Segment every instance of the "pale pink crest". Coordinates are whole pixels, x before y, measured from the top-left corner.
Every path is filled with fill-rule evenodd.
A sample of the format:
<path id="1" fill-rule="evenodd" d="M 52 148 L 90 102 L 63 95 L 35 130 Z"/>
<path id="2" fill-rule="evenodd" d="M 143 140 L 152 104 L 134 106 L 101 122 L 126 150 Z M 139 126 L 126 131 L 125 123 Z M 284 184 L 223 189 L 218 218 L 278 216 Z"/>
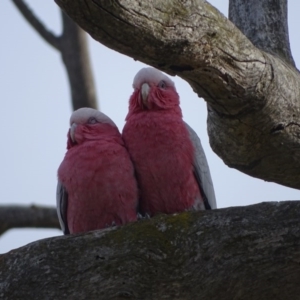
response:
<path id="1" fill-rule="evenodd" d="M 139 89 L 143 83 L 148 82 L 146 83 L 151 83 L 157 86 L 159 82 L 163 80 L 168 85 L 166 86 L 174 87 L 175 90 L 175 86 L 174 83 L 170 78 L 160 71 L 154 68 L 150 67 L 145 67 L 147 68 L 142 68 L 136 75 L 134 78 L 133 84 L 133 88 L 135 89 Z"/>
<path id="2" fill-rule="evenodd" d="M 70 119 L 70 127 L 73 123 L 80 124 L 86 124 L 90 118 L 94 118 L 100 123 L 106 123 L 111 125 L 116 128 L 116 124 L 107 116 L 103 113 L 97 110 L 91 108 L 85 107 L 84 108 L 80 108 L 74 111 L 71 116 Z"/>

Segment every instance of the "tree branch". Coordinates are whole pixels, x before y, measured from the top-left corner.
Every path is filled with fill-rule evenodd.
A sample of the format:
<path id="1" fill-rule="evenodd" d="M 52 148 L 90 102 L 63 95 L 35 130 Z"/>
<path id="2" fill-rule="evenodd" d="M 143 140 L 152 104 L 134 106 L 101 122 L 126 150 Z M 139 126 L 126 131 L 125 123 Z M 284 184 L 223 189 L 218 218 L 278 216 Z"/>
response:
<path id="1" fill-rule="evenodd" d="M 12 0 L 12 1 L 18 9 L 19 11 L 28 22 L 36 31 L 43 39 L 56 49 L 59 50 L 60 48 L 60 43 L 59 37 L 55 36 L 52 32 L 48 30 L 45 26 L 29 8 L 26 3 L 22 0 Z"/>
<path id="2" fill-rule="evenodd" d="M 66 68 L 68 76 L 72 98 L 73 110 L 83 107 L 91 107 L 97 110 L 97 98 L 93 75 L 92 69 L 90 61 L 87 40 L 87 34 L 71 19 L 63 12 L 61 13 L 63 24 L 63 33 L 61 37 L 61 49 L 62 59 Z"/>
<path id="3" fill-rule="evenodd" d="M 220 299 L 224 300 L 241 299 L 245 300 L 260 299 L 268 300 L 279 299 L 298 299 L 300 292 L 299 278 L 300 274 L 300 230 L 299 226 L 300 212 L 300 202 L 282 202 L 280 203 L 264 203 L 247 207 L 237 207 L 218 210 L 192 213 L 184 213 L 174 216 L 161 215 L 152 219 L 139 221 L 120 228 L 91 232 L 86 234 L 65 236 L 41 240 L 0 256 L 0 294 L 3 299 L 124 299 Z"/>
<path id="4" fill-rule="evenodd" d="M 56 49 L 61 52 L 63 62 L 66 68 L 70 86 L 73 111 L 81 107 L 91 107 L 97 109 L 97 97 L 89 55 L 86 32 L 84 31 L 66 15 L 62 11 L 63 28 L 63 32 L 61 36 L 57 37 L 47 29 L 44 25 L 34 14 L 23 0 L 12 0 L 18 9 L 31 26 L 38 32 L 41 37 Z"/>
<path id="5" fill-rule="evenodd" d="M 252 42 L 257 47 L 269 53 L 274 54 L 281 58 L 293 66 L 295 65 L 291 52 L 289 40 L 287 5 L 287 0 L 254 0 L 250 1 L 238 0 L 229 0 L 229 18 Z"/>
<path id="6" fill-rule="evenodd" d="M 174 75 L 178 75 L 189 83 L 200 97 L 204 97 L 208 104 L 208 130 L 211 147 L 223 159 L 226 164 L 252 176 L 296 188 L 300 188 L 300 151 L 300 113 L 300 77 L 298 71 L 280 59 L 258 49 L 230 22 L 207 2 L 203 0 L 182 1 L 176 0 L 161 1 L 117 0 L 54 0 L 64 11 L 97 40 L 111 48 Z"/>
<path id="7" fill-rule="evenodd" d="M 28 207 L 26 206 L 0 206 L 0 236 L 9 229 L 18 228 L 56 228 L 60 229 L 60 227 L 56 211 L 56 209 L 51 207 L 45 207 L 32 205 Z"/>

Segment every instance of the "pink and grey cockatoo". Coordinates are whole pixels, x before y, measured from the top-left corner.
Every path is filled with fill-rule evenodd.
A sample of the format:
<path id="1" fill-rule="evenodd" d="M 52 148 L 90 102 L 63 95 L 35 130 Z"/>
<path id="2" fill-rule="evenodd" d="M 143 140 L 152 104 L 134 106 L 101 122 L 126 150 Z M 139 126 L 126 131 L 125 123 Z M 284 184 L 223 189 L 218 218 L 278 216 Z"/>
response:
<path id="1" fill-rule="evenodd" d="M 212 181 L 207 161 L 200 140 L 195 132 L 183 121 L 181 109 L 179 105 L 179 96 L 176 91 L 173 81 L 163 73 L 153 68 L 143 68 L 136 74 L 133 84 L 134 91 L 129 100 L 129 109 L 122 135 L 126 146 L 133 161 L 140 190 L 140 201 L 139 205 L 140 213 L 152 216 L 157 213 L 164 213 L 169 214 L 181 212 L 187 210 L 200 210 L 216 208 L 216 200 Z"/>
<path id="2" fill-rule="evenodd" d="M 65 234 L 72 233 L 76 233 L 99 229 L 114 225 L 120 225 L 137 220 L 138 190 L 133 165 L 126 149 L 120 133 L 117 127 L 111 119 L 104 114 L 96 110 L 89 108 L 80 108 L 71 114 L 70 123 L 70 129 L 68 133 L 67 151 L 58 171 L 57 200 L 57 208 L 58 216 L 62 229 Z"/>

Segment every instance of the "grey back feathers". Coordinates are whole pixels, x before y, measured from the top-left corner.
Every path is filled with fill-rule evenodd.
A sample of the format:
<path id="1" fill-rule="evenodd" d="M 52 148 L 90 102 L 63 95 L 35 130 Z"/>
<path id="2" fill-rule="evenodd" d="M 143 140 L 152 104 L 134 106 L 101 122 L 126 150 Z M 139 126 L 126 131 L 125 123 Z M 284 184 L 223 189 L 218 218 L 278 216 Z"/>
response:
<path id="1" fill-rule="evenodd" d="M 205 209 L 216 209 L 217 207 L 214 189 L 213 184 L 211 177 L 209 168 L 206 157 L 199 138 L 194 130 L 186 123 L 185 124 L 187 129 L 189 133 L 190 137 L 195 149 L 194 166 L 194 173 L 204 199 Z"/>
<path id="2" fill-rule="evenodd" d="M 57 206 L 57 213 L 60 225 L 62 230 L 64 234 L 70 234 L 67 222 L 67 211 L 68 199 L 68 195 L 66 190 L 59 180 L 57 184 L 56 196 Z"/>

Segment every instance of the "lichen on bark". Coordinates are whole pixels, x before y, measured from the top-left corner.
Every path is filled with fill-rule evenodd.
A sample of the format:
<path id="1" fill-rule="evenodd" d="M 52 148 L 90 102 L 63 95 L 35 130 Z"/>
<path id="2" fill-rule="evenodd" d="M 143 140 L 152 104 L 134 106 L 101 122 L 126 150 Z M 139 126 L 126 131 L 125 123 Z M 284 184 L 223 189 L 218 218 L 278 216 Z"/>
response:
<path id="1" fill-rule="evenodd" d="M 123 227 L 90 232 L 85 234 L 64 236 L 41 240 L 0 256 L 0 291 L 1 299 L 86 299 L 121 299 L 125 296 L 129 299 L 262 299 L 297 299 L 300 289 L 298 282 L 300 274 L 299 264 L 300 260 L 300 232 L 298 224 L 300 216 L 300 202 L 264 203 L 247 207 L 239 207 L 199 212 L 187 212 L 172 216 L 160 215 L 154 218 L 139 221 Z"/>

